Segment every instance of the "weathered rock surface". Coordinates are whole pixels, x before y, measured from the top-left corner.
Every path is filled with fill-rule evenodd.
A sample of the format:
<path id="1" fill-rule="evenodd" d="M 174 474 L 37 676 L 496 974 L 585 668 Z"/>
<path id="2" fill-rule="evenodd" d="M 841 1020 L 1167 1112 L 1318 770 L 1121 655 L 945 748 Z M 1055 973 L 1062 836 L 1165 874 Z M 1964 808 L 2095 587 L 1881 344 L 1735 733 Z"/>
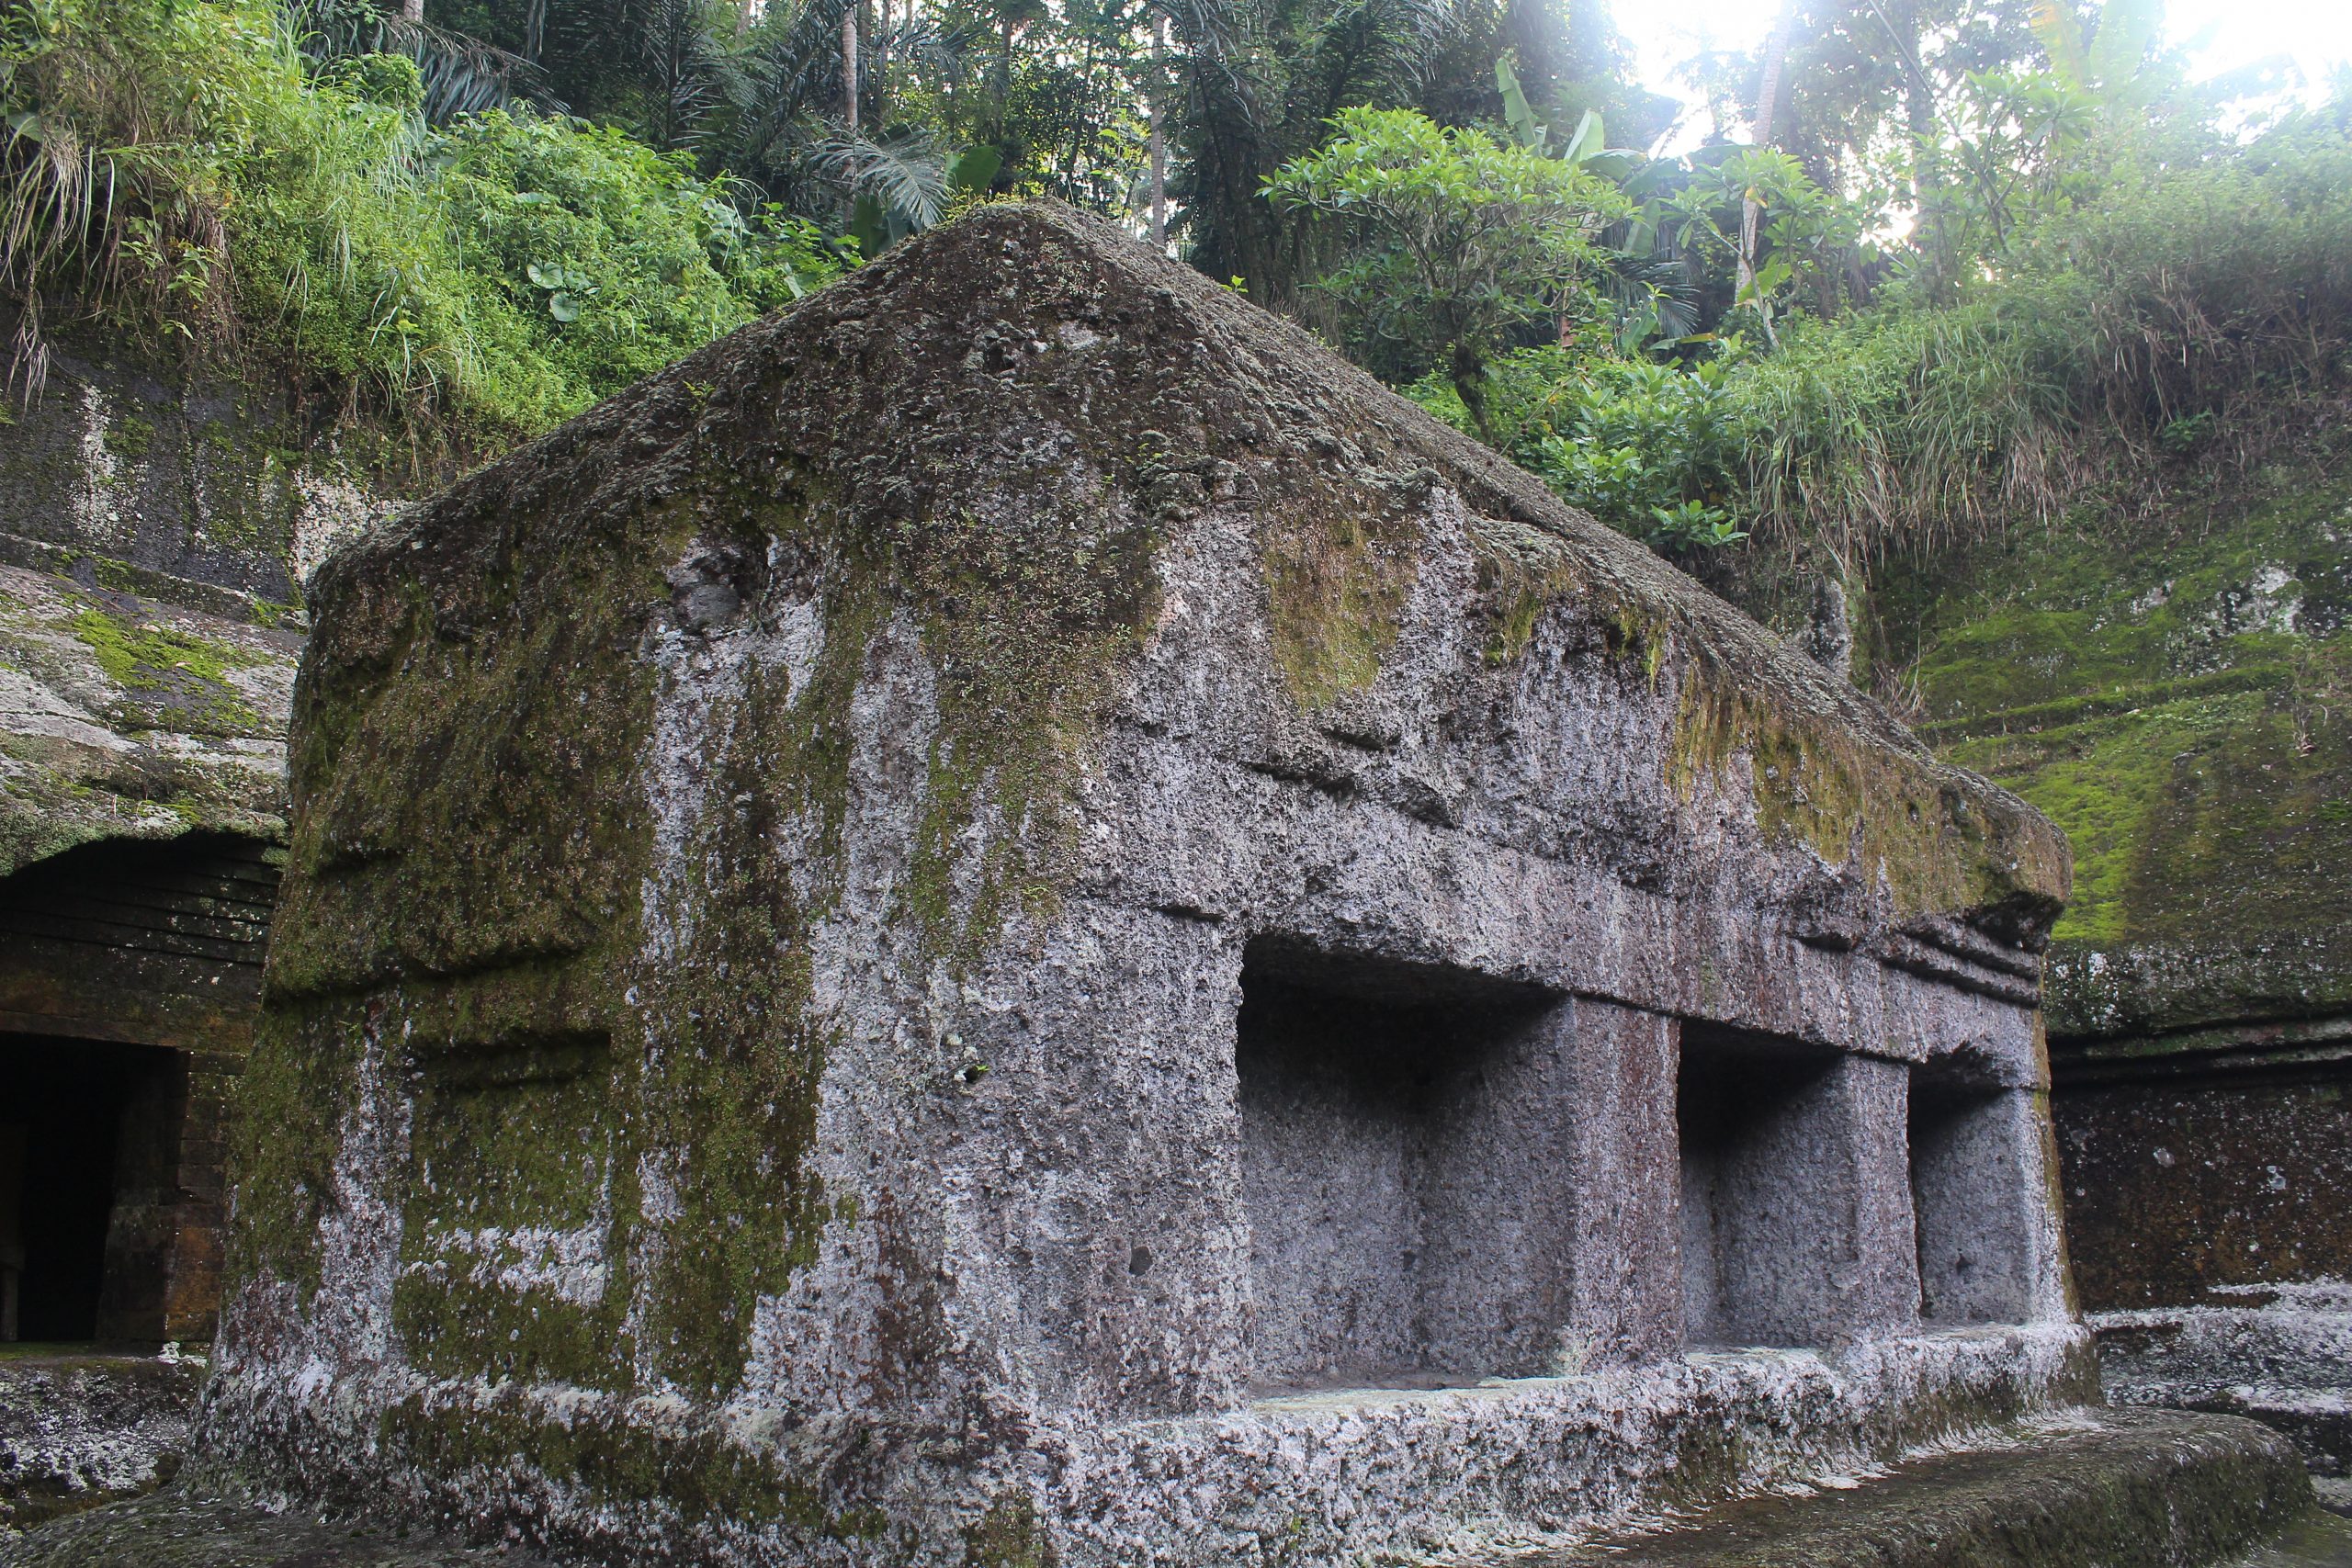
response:
<path id="1" fill-rule="evenodd" d="M 75 843 L 115 835 L 160 839 L 196 826 L 273 838 L 283 834 L 283 738 L 302 611 L 300 583 L 334 541 L 362 529 L 384 507 L 371 493 L 383 438 L 363 427 L 329 434 L 287 406 L 283 386 L 171 367 L 106 334 L 78 331 L 51 339 L 47 375 L 36 399 L 0 405 L 0 874 Z"/>
<path id="2" fill-rule="evenodd" d="M 30 1337 L 146 1347 L 210 1338 L 218 1292 L 223 1105 L 258 1007 L 258 964 L 276 879 L 270 845 L 286 832 L 285 736 L 300 641 L 299 579 L 332 539 L 356 527 L 370 509 L 339 457 L 280 408 L 284 392 L 161 372 L 129 348 L 77 334 L 56 342 L 45 387 L 30 404 L 0 400 L 0 1261 Z M 191 1365 L 83 1354 L 27 1359 L 6 1346 L 0 1382 L 0 1525 L 142 1490 L 169 1473 L 189 1429 L 198 1375 Z"/>
<path id="3" fill-rule="evenodd" d="M 220 830 L 267 840 L 285 831 L 285 732 L 300 637 L 293 633 L 0 565 L 0 875 L 81 842 L 113 837 L 171 838 L 196 829 Z"/>
<path id="4" fill-rule="evenodd" d="M 200 1446 L 207 1478 L 594 1556 L 842 1563 L 1335 1562 L 1547 1540 L 2086 1395 L 2085 1334 L 2068 1317 L 2051 1192 L 2035 954 L 2068 886 L 2064 842 L 2016 797 L 1937 761 L 1876 707 L 1663 564 L 1231 294 L 1066 211 L 987 208 L 608 402 L 328 560 L 290 739 L 297 813 L 248 1094 L 232 1300 Z"/>
<path id="5" fill-rule="evenodd" d="M 1722 1505 L 1666 1529 L 1566 1551 L 1430 1563 L 1431 1568 L 1480 1568 L 1507 1560 L 1514 1568 L 1583 1568 L 1600 1564 L 1699 1568 L 2203 1568 L 2264 1542 L 2246 1568 L 2346 1568 L 2352 1561 L 2352 1528 L 2311 1511 L 2309 1482 L 2278 1438 L 2255 1424 L 2158 1414 L 2075 1413 L 1978 1433 L 1971 1447 L 1908 1458 L 1889 1472 L 1852 1475 L 1819 1471 L 1770 1496 Z M 6 1568 L 452 1568 L 477 1562 L 530 1568 L 539 1560 L 502 1547 L 468 1549 L 440 1538 L 397 1539 L 382 1531 L 195 1495 L 183 1487 L 42 1533 L 0 1553 Z"/>
<path id="6" fill-rule="evenodd" d="M 287 407 L 283 379 L 265 375 L 249 380 L 165 367 L 124 341 L 96 332 L 50 336 L 47 375 L 29 404 L 8 398 L 0 448 L 0 564 L 76 578 L 85 584 L 173 602 L 233 620 L 299 618 L 301 582 L 334 541 L 360 530 L 379 510 L 364 454 L 382 442 L 364 427 L 330 434 Z"/>
<path id="7" fill-rule="evenodd" d="M 7 1537 L 57 1517 L 147 1492 L 171 1479 L 187 1444 L 202 1375 L 202 1363 L 175 1357 L 141 1358 L 78 1353 L 54 1354 L 10 1347 L 0 1350 L 0 1561 L 8 1556 Z"/>
<path id="8" fill-rule="evenodd" d="M 2019 1426 L 1972 1449 L 1912 1460 L 1882 1475 L 1816 1477 L 1812 1494 L 1760 1498 L 1721 1506 L 1668 1530 L 1565 1552 L 1512 1559 L 1518 1568 L 2199 1568 L 2229 1559 L 2303 1522 L 2312 1510 L 2310 1484 L 2288 1445 L 2255 1423 L 2155 1413 L 2077 1414 Z"/>

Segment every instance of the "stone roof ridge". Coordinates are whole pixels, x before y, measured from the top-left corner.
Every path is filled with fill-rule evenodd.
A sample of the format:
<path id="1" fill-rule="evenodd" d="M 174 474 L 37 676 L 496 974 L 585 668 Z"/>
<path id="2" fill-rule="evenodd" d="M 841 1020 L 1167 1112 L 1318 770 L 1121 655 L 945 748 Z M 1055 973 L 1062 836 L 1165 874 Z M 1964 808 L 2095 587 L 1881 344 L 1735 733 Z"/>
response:
<path id="1" fill-rule="evenodd" d="M 713 390 L 755 377 L 765 363 L 795 363 L 810 335 L 847 331 L 873 344 L 862 371 L 878 387 L 919 387 L 949 357 L 966 364 L 992 351 L 987 329 L 950 341 L 924 341 L 933 274 L 958 274 L 981 313 L 1005 327 L 1024 326 L 1023 298 L 1091 272 L 1083 286 L 1147 297 L 1172 320 L 1126 351 L 1149 355 L 1179 338 L 1194 361 L 1184 378 L 1195 385 L 1228 380 L 1244 395 L 1227 407 L 1257 407 L 1272 421 L 1373 438 L 1439 478 L 1475 513 L 1537 530 L 1557 540 L 1590 587 L 1629 604 L 1762 696 L 1838 721 L 1873 741 L 1926 760 L 1928 751 L 1878 704 L 1822 671 L 1758 623 L 1646 548 L 1559 500 L 1530 474 L 1393 392 L 1306 331 L 1106 223 L 1056 201 L 990 204 L 908 241 L 838 282 L 687 356 L 463 479 L 436 500 L 411 508 L 356 545 L 356 553 L 427 548 L 435 534 L 524 490 L 554 483 L 578 492 L 582 479 L 633 492 L 684 483 L 682 441 L 722 402 Z"/>
<path id="2" fill-rule="evenodd" d="M 1173 468 L 1209 472 L 1221 449 L 1296 491 L 1264 505 L 1327 505 L 1343 477 L 1363 492 L 1441 484 L 1458 495 L 1476 529 L 1551 541 L 1573 592 L 1702 670 L 1708 686 L 1916 768 L 2010 820 L 2035 818 L 2031 808 L 1988 782 L 1939 762 L 1890 712 L 1645 547 L 1562 502 L 1529 473 L 1392 391 L 1305 330 L 1107 223 L 1052 200 L 989 204 L 905 242 L 835 283 L 678 361 L 401 514 L 322 567 L 313 588 L 329 597 L 373 558 L 401 553 L 461 600 L 468 584 L 522 566 L 526 547 L 499 522 L 537 513 L 564 515 L 575 537 L 710 483 L 713 475 L 826 497 L 868 529 L 928 525 L 1008 474 L 1085 462 L 1117 478 L 1108 505 L 1148 507 L 1153 492 L 1131 457 L 1136 443 L 1168 445 Z M 1035 370 L 1061 350 L 1091 356 L 1095 400 L 1076 406 Z M 538 541 L 528 558 L 550 565 Z"/>

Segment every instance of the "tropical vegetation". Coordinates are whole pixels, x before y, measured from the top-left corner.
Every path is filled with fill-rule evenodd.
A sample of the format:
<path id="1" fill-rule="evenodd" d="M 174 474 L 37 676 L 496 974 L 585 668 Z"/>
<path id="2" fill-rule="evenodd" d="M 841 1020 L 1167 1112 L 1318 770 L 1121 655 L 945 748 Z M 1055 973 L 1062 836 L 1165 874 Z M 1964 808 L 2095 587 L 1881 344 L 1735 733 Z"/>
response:
<path id="1" fill-rule="evenodd" d="M 1604 519 L 1686 560 L 1747 538 L 1825 553 L 1836 568 L 2054 513 L 2094 490 L 2143 498 L 2309 436 L 2343 398 L 2352 298 L 2352 93 L 2257 75 L 2193 84 L 2160 40 L 2155 0 L 1783 0 L 1763 49 L 1690 62 L 1710 106 L 1698 124 L 1636 84 L 1603 0 L 8 0 L 0 18 L 0 278 L 14 332 L 5 360 L 19 396 L 38 391 L 52 333 L 92 317 L 170 352 L 266 361 L 337 417 L 435 430 L 476 456 L 532 433 L 976 201 L 1045 195 L 1098 212 L 1305 324 Z"/>

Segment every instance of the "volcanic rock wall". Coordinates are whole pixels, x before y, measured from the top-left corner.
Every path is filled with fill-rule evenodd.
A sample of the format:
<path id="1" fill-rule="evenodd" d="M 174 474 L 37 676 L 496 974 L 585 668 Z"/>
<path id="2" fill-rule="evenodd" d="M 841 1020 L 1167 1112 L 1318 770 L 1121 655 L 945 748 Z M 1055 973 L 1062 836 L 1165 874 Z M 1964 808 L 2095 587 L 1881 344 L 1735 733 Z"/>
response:
<path id="1" fill-rule="evenodd" d="M 58 344 L 39 395 L 0 408 L 0 1530 L 152 1486 L 172 1471 L 185 1440 L 203 1361 L 178 1354 L 212 1339 L 220 1291 L 225 1122 L 259 1001 L 262 949 L 275 897 L 286 816 L 284 735 L 303 624 L 298 581 L 331 540 L 357 525 L 368 508 L 337 459 L 257 389 L 175 374 L 105 338 L 77 334 Z"/>

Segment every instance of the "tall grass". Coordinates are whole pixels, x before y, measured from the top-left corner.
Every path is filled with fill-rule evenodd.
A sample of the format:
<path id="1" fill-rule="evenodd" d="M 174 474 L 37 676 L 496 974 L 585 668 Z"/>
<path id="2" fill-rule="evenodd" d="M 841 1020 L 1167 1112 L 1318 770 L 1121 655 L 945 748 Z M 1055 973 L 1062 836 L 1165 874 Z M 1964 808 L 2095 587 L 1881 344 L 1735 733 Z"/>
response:
<path id="1" fill-rule="evenodd" d="M 324 68 L 309 60 L 272 0 L 14 0 L 0 19 L 0 284 L 21 306 L 10 368 L 18 391 L 38 391 L 53 314 L 85 314 L 198 355 L 238 354 L 284 362 L 318 392 L 482 442 L 541 429 L 838 270 L 838 254 L 807 224 L 743 216 L 737 193 L 622 135 L 568 119 L 494 112 L 429 129 L 414 64 L 383 54 Z"/>
<path id="2" fill-rule="evenodd" d="M 2338 398 L 2352 377 L 2352 147 L 2341 124 L 2313 118 L 2189 166 L 2148 166 L 2111 186 L 2099 203 L 2053 218 L 2020 239 L 2003 271 L 1979 278 L 1947 308 L 1890 305 L 1829 323 L 1798 324 L 1780 353 L 1745 365 L 1727 387 L 1760 535 L 1824 540 L 1848 560 L 1978 536 L 2011 518 L 2052 515 L 2090 488 L 2129 486 L 2145 499 L 2171 459 L 2206 468 L 2248 463 Z"/>

